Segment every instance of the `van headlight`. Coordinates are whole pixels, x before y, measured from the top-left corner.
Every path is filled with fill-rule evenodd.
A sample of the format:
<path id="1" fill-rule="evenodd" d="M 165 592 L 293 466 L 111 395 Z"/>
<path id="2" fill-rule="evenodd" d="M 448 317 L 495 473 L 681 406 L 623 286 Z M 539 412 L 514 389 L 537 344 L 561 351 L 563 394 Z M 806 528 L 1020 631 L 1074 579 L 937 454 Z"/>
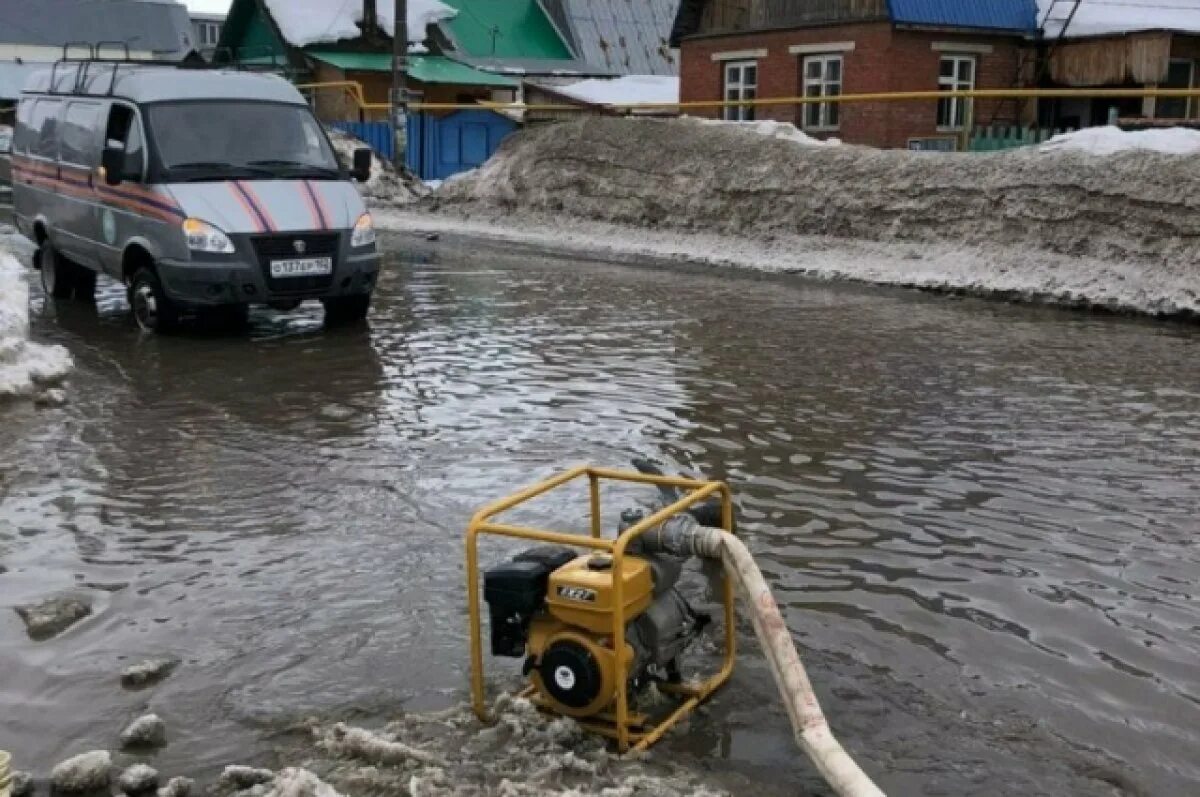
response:
<path id="1" fill-rule="evenodd" d="M 352 248 L 358 248 L 370 246 L 376 244 L 376 234 L 373 225 L 372 216 L 368 213 L 363 213 L 356 222 L 353 230 L 350 243 Z"/>
<path id="2" fill-rule="evenodd" d="M 194 252 L 199 252 L 223 254 L 231 254 L 235 252 L 235 247 L 227 235 L 215 226 L 195 218 L 188 218 L 183 223 L 183 230 L 188 248 Z"/>

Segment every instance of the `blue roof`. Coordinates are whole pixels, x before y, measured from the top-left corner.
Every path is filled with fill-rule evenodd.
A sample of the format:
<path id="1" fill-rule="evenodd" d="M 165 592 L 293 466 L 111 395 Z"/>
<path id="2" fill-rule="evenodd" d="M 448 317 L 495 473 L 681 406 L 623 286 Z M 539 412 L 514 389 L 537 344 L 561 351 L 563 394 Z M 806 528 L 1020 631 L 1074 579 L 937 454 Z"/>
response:
<path id="1" fill-rule="evenodd" d="M 1036 0 L 887 0 L 893 24 L 904 24 L 1018 31 L 1034 34 L 1038 27 Z"/>

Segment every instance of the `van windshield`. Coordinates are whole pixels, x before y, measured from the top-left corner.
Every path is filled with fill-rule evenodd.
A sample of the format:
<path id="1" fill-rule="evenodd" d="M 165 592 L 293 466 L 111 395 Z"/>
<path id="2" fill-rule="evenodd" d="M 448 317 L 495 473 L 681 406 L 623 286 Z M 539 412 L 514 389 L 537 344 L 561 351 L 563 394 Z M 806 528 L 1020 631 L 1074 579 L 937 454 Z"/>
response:
<path id="1" fill-rule="evenodd" d="M 146 115 L 161 162 L 172 178 L 179 180 L 209 180 L 255 178 L 340 178 L 339 165 L 327 140 L 308 107 L 273 103 L 222 100 L 197 102 L 159 103 L 148 106 Z"/>

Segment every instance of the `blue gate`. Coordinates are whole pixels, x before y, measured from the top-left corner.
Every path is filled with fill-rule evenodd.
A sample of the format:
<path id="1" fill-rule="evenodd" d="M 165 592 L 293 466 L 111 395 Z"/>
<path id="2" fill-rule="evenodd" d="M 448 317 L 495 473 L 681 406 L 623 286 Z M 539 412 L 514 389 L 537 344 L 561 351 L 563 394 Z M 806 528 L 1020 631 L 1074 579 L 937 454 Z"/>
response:
<path id="1" fill-rule="evenodd" d="M 479 166 L 494 154 L 504 139 L 517 128 L 517 123 L 504 115 L 488 110 L 462 110 L 446 115 L 419 113 L 409 115 L 406 159 L 409 167 L 424 180 L 441 180 Z"/>
<path id="2" fill-rule="evenodd" d="M 330 123 L 331 127 L 353 136 L 363 141 L 381 158 L 390 162 L 394 158 L 395 142 L 390 123 L 385 121 L 373 122 L 358 122 L 336 121 Z"/>

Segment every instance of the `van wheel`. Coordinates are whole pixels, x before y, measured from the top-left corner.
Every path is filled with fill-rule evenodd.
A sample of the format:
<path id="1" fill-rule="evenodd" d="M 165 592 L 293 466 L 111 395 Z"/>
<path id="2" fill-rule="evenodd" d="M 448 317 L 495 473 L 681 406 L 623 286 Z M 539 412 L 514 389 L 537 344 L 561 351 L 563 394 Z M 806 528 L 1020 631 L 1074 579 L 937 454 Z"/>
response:
<path id="1" fill-rule="evenodd" d="M 95 301 L 95 293 L 97 277 L 97 273 L 87 268 L 72 264 L 73 267 L 76 271 L 74 289 L 74 296 L 77 301 L 91 303 Z"/>
<path id="2" fill-rule="evenodd" d="M 166 295 L 156 274 L 150 268 L 142 268 L 135 274 L 130 286 L 130 301 L 135 321 L 142 330 L 156 333 L 167 332 L 178 327 L 180 316 L 179 309 Z"/>
<path id="3" fill-rule="evenodd" d="M 47 240 L 41 248 L 39 256 L 41 284 L 46 296 L 61 299 L 70 298 L 74 291 L 74 279 L 77 268 L 59 254 Z"/>
<path id="4" fill-rule="evenodd" d="M 325 310 L 325 325 L 340 325 L 353 323 L 363 320 L 366 316 L 369 309 L 371 298 L 370 294 L 331 298 L 321 300 Z"/>

